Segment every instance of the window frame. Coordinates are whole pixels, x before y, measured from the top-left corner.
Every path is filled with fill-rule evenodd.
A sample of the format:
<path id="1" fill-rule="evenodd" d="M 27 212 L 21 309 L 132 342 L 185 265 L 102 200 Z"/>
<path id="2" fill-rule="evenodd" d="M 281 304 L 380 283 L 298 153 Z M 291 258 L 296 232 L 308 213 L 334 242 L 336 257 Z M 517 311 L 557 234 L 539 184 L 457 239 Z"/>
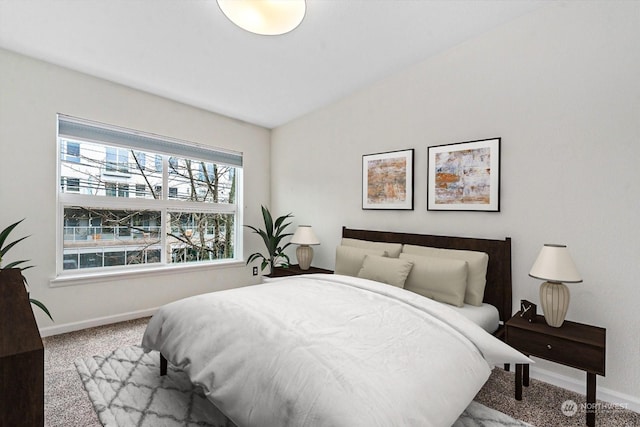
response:
<path id="1" fill-rule="evenodd" d="M 169 165 L 170 158 L 174 157 L 202 161 L 189 152 L 195 150 L 228 153 L 239 156 L 242 162 L 242 154 L 217 148 L 113 126 L 58 114 L 58 130 L 56 137 L 57 153 L 56 157 L 57 183 L 61 183 L 63 162 L 67 161 L 66 152 L 62 153 L 62 144 L 87 142 L 120 149 L 139 151 L 139 148 L 88 138 L 71 138 L 60 134 L 59 127 L 61 120 L 69 121 L 131 134 L 160 138 L 176 149 L 173 153 L 159 152 L 147 148 L 147 151 L 157 155 L 153 162 L 157 165 L 157 156 L 161 155 L 163 168 L 162 187 L 162 197 L 158 199 L 137 197 L 136 189 L 129 185 L 128 197 L 113 197 L 64 191 L 56 184 L 56 275 L 51 281 L 51 286 L 63 286 L 84 283 L 88 278 L 92 281 L 110 280 L 116 277 L 171 273 L 177 271 L 244 265 L 243 244 L 243 166 L 229 164 L 235 171 L 235 203 L 198 202 L 169 198 L 169 176 L 171 172 Z M 160 233 L 161 262 L 157 263 L 70 269 L 64 270 L 64 222 L 65 208 L 71 207 L 87 207 L 99 209 L 126 210 L 146 210 L 159 211 L 161 215 L 161 229 L 166 231 L 171 212 L 196 212 L 210 214 L 232 214 L 235 218 L 233 226 L 233 258 L 173 263 L 167 255 L 167 232 Z M 227 163 L 205 160 L 222 166 Z M 184 153 L 180 151 L 180 147 L 185 147 Z"/>

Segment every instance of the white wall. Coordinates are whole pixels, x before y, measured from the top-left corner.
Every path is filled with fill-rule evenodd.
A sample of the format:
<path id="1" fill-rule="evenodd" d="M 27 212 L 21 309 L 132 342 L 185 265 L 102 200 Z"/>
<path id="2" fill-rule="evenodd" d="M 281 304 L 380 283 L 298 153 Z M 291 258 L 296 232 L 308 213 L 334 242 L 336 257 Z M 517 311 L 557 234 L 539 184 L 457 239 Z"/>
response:
<path id="1" fill-rule="evenodd" d="M 572 299 L 567 319 L 607 327 L 607 376 L 598 380 L 598 385 L 638 403 L 640 332 L 638 328 L 640 229 L 638 222 L 640 203 L 640 48 L 640 2 L 573 2 L 553 4 L 391 77 L 345 99 L 272 131 L 272 204 L 275 210 L 295 213 L 297 223 L 312 224 L 322 243 L 316 247 L 315 266 L 332 268 L 342 225 L 361 228 L 494 238 L 513 237 L 514 312 L 521 298 L 538 301 L 539 281 L 528 277 L 528 272 L 543 243 L 566 243 L 585 281 L 570 286 Z M 435 212 L 426 211 L 427 146 L 502 136 L 502 192 L 500 213 Z M 415 211 L 361 211 L 361 155 L 415 147 Z M 584 392 L 584 373 L 541 360 L 537 367 L 575 380 Z"/>
<path id="2" fill-rule="evenodd" d="M 259 223 L 261 217 L 259 206 L 269 202 L 269 166 L 270 130 L 227 118 L 6 51 L 0 49 L 0 229 L 22 218 L 27 218 L 14 232 L 14 237 L 30 234 L 30 238 L 19 244 L 11 253 L 12 260 L 29 258 L 36 267 L 26 272 L 32 296 L 46 304 L 54 316 L 55 325 L 36 309 L 38 325 L 46 330 L 68 330 L 142 313 L 178 298 L 214 290 L 248 284 L 258 280 L 251 276 L 251 269 L 242 264 L 231 267 L 199 269 L 194 271 L 88 283 L 82 285 L 51 288 L 48 282 L 55 276 L 56 230 L 56 112 L 212 146 L 244 152 L 244 187 L 245 219 L 246 223 Z M 261 250 L 259 239 L 245 232 L 244 243 L 246 253 Z"/>

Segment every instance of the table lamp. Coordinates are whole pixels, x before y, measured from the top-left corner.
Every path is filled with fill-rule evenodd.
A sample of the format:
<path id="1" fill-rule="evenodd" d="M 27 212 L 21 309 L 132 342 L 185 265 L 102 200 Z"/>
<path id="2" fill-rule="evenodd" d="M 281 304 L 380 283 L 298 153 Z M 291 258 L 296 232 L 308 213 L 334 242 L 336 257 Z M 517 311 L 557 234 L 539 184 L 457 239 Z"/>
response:
<path id="1" fill-rule="evenodd" d="M 309 245 L 316 245 L 320 244 L 319 240 L 309 225 L 300 225 L 296 230 L 291 240 L 291 243 L 300 245 L 296 250 L 296 255 L 300 269 L 303 270 L 309 270 L 313 256 L 313 250 Z"/>
<path id="2" fill-rule="evenodd" d="M 545 244 L 541 250 L 534 264 L 529 273 L 530 277 L 545 280 L 540 287 L 540 300 L 546 322 L 550 327 L 560 327 L 563 323 L 567 312 L 570 299 L 569 288 L 563 283 L 578 283 L 583 281 L 565 245 Z"/>

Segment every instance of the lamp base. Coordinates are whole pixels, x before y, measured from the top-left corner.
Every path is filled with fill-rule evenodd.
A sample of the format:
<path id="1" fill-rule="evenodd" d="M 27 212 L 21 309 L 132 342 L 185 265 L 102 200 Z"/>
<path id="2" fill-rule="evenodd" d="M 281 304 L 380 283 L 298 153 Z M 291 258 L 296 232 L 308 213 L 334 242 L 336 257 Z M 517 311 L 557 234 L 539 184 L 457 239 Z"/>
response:
<path id="1" fill-rule="evenodd" d="M 300 245 L 296 250 L 296 255 L 298 262 L 300 270 L 309 270 L 313 256 L 313 250 L 311 246 L 305 245 Z"/>
<path id="2" fill-rule="evenodd" d="M 552 327 L 561 327 L 565 319 L 570 301 L 570 295 L 568 287 L 562 283 L 550 282 L 543 282 L 540 287 L 540 297 L 541 305 L 544 315 L 547 324 Z"/>

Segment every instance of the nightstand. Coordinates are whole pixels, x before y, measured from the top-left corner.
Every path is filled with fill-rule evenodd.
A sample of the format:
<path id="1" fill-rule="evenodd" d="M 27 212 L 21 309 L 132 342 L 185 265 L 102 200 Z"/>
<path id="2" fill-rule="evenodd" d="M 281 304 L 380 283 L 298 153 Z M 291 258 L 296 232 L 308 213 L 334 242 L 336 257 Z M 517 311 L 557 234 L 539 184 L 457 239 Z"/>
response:
<path id="1" fill-rule="evenodd" d="M 605 376 L 606 333 L 606 329 L 574 322 L 566 321 L 558 328 L 548 326 L 543 315 L 537 315 L 535 321 L 531 323 L 521 317 L 518 311 L 506 324 L 506 343 L 525 354 L 562 364 L 586 371 L 587 375 L 586 410 L 587 425 L 591 427 L 595 426 L 596 375 Z M 516 364 L 516 387 L 515 396 L 516 400 L 522 400 L 523 372 L 525 386 L 529 385 L 529 365 Z"/>
<path id="2" fill-rule="evenodd" d="M 320 273 L 333 274 L 333 271 L 311 266 L 308 270 L 303 270 L 297 265 L 291 265 L 287 268 L 280 267 L 276 267 L 272 273 L 265 276 L 272 278 L 298 275 L 305 274 L 311 274 Z"/>

